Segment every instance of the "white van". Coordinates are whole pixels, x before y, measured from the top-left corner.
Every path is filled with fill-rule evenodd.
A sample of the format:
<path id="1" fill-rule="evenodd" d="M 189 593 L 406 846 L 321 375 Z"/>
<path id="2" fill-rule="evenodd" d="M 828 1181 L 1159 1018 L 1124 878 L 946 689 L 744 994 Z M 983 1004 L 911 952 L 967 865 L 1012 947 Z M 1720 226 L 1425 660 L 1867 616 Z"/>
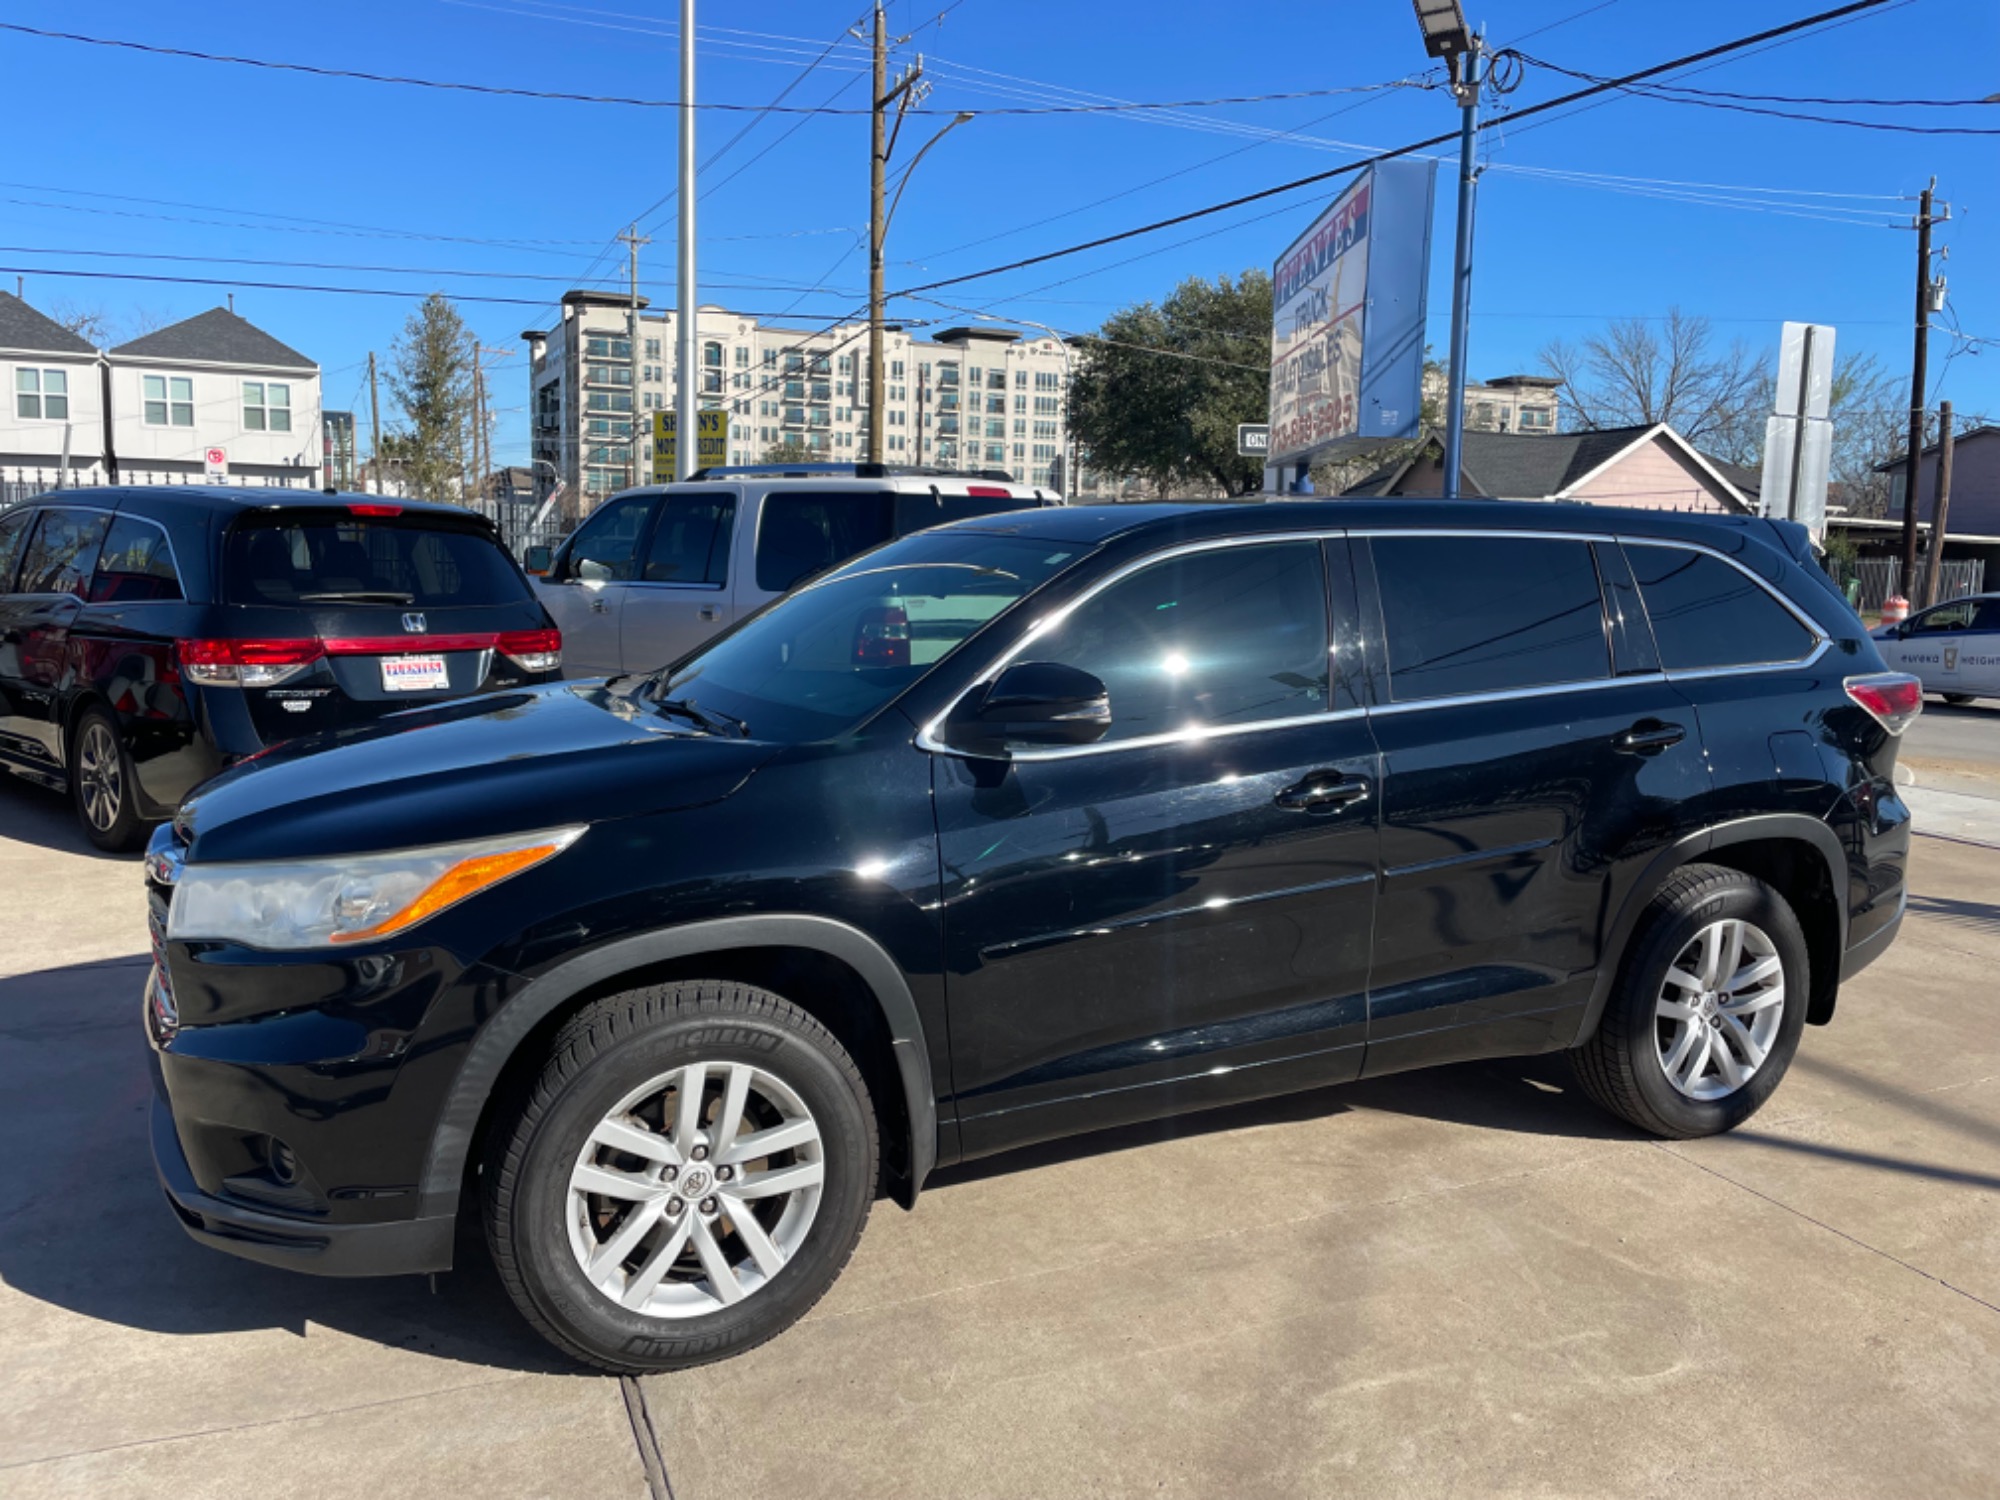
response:
<path id="1" fill-rule="evenodd" d="M 852 463 L 737 467 L 708 470 L 682 484 L 633 488 L 608 497 L 554 552 L 531 547 L 526 560 L 539 597 L 561 631 L 565 676 L 583 678 L 654 668 L 672 661 L 806 578 L 890 539 L 955 519 L 1063 503 L 1053 492 L 1015 482 L 1003 473 L 951 472 Z"/>

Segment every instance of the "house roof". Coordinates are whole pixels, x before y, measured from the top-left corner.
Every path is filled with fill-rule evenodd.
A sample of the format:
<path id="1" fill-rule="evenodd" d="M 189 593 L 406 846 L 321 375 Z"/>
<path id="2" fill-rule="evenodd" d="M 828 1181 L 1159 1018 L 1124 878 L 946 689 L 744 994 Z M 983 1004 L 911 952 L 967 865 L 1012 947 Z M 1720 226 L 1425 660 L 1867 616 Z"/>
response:
<path id="1" fill-rule="evenodd" d="M 0 348 L 72 355 L 90 355 L 96 352 L 93 345 L 11 294 L 0 292 Z"/>
<path id="2" fill-rule="evenodd" d="M 1977 438 L 2000 433 L 2000 426 L 1985 424 L 1954 434 L 1954 446 L 1961 446 Z M 1874 473 L 1892 473 L 1902 471 L 1908 462 L 1906 450 L 1874 466 Z M 1940 444 L 1933 442 L 1920 449 L 1920 457 L 1928 457 L 1938 452 Z"/>
<path id="3" fill-rule="evenodd" d="M 227 309 L 220 306 L 112 349 L 111 353 L 117 356 L 308 369 L 317 369 L 313 361 Z"/>
<path id="4" fill-rule="evenodd" d="M 1746 498 L 1757 494 L 1761 478 L 1756 472 L 1703 455 L 1665 423 L 1555 434 L 1528 434 L 1467 431 L 1463 436 L 1462 486 L 1485 497 L 1527 499 L 1557 497 L 1640 443 L 1659 433 Z M 1442 453 L 1442 439 L 1433 432 L 1416 454 L 1384 466 L 1344 492 L 1349 495 L 1386 495 L 1418 459 Z"/>

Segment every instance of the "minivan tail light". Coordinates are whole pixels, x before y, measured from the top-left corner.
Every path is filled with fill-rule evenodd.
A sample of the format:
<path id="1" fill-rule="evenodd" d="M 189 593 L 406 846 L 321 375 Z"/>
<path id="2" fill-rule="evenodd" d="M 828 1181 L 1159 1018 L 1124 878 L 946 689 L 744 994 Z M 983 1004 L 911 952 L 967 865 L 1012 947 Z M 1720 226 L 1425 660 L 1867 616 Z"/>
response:
<path id="1" fill-rule="evenodd" d="M 901 667 L 910 665 L 910 630 L 906 610 L 900 606 L 884 606 L 863 611 L 856 629 L 852 660 L 856 666 L 880 666 Z"/>
<path id="2" fill-rule="evenodd" d="M 1900 735 L 1921 712 L 1923 688 L 1919 678 L 1905 674 L 1884 673 L 1846 678 L 1843 686 L 1850 699 L 1867 712 L 1892 735 Z"/>
<path id="3" fill-rule="evenodd" d="M 294 639 L 182 639 L 176 643 L 176 657 L 184 678 L 200 685 L 254 687 L 275 686 L 301 674 L 324 655 L 323 643 L 315 638 Z"/>
<path id="4" fill-rule="evenodd" d="M 537 673 L 555 670 L 561 663 L 561 633 L 557 628 L 503 632 L 497 636 L 496 649 L 523 670 Z"/>

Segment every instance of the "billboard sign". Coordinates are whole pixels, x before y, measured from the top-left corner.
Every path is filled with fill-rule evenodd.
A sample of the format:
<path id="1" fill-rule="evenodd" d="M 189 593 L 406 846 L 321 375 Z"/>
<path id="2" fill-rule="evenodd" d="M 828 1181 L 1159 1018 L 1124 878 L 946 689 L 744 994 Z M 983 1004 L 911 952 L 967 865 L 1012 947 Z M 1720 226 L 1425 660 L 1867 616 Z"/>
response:
<path id="1" fill-rule="evenodd" d="M 726 410 L 702 410 L 697 413 L 697 442 L 695 458 L 691 471 L 727 465 L 729 414 Z M 653 415 L 654 439 L 652 477 L 654 483 L 672 483 L 676 476 L 677 412 L 661 409 Z"/>
<path id="2" fill-rule="evenodd" d="M 1308 462 L 1316 451 L 1349 438 L 1414 437 L 1420 424 L 1422 359 L 1435 162 L 1399 160 L 1376 164 L 1350 185 L 1279 258 L 1274 269 L 1274 321 L 1270 391 L 1270 461 L 1279 464 Z"/>

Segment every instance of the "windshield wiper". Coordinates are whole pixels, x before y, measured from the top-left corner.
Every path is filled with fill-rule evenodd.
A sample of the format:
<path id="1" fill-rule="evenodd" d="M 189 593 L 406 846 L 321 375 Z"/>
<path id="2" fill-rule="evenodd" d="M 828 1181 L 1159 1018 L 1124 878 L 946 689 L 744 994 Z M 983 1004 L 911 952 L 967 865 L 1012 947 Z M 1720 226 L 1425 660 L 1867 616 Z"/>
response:
<path id="1" fill-rule="evenodd" d="M 352 590 L 305 593 L 297 596 L 300 602 L 373 602 L 406 604 L 413 602 L 414 595 L 408 592 L 384 590 Z"/>
<path id="2" fill-rule="evenodd" d="M 694 699 L 656 699 L 658 709 L 686 718 L 711 733 L 724 733 L 743 738 L 749 737 L 749 727 L 744 720 L 697 704 Z"/>

